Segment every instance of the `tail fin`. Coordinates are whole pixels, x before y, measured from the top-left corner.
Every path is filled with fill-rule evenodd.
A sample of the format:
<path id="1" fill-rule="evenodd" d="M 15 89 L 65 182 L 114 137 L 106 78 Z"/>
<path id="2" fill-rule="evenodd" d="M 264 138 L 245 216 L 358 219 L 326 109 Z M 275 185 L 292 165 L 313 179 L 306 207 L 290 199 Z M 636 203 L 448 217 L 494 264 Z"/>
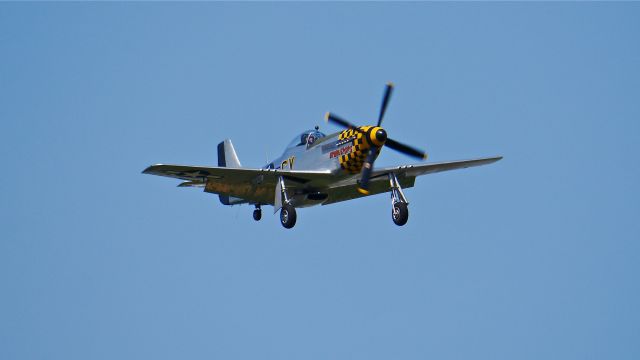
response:
<path id="1" fill-rule="evenodd" d="M 217 145 L 218 162 L 218 166 L 221 167 L 237 168 L 241 167 L 241 165 L 232 143 L 230 139 L 226 139 L 222 142 Z M 228 196 L 229 195 L 219 195 L 220 202 L 225 205 L 229 205 L 238 204 L 246 201 L 241 199 Z"/>
<path id="2" fill-rule="evenodd" d="M 239 168 L 241 165 L 232 143 L 230 139 L 225 139 L 223 142 L 219 143 L 217 148 L 218 154 L 218 166 L 221 167 Z"/>

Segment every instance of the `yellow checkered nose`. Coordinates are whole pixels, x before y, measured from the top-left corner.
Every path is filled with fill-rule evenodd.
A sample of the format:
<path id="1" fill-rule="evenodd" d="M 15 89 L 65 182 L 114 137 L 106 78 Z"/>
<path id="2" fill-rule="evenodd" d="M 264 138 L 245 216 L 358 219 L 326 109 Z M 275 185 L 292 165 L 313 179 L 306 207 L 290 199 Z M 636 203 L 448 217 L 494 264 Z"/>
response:
<path id="1" fill-rule="evenodd" d="M 369 138 L 371 141 L 371 143 L 378 147 L 382 147 L 387 139 L 387 134 L 385 130 L 383 128 L 379 127 L 374 127 L 369 134 Z"/>

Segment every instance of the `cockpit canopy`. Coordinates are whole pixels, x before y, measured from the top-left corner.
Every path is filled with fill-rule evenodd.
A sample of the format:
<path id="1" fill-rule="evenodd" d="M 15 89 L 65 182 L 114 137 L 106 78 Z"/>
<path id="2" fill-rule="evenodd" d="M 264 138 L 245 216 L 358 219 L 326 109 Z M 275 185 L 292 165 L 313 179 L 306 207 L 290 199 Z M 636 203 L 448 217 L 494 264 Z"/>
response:
<path id="1" fill-rule="evenodd" d="M 317 140 L 326 136 L 325 134 L 317 130 L 307 130 L 303 132 L 292 140 L 286 148 L 291 148 L 299 146 L 309 146 L 313 144 Z"/>

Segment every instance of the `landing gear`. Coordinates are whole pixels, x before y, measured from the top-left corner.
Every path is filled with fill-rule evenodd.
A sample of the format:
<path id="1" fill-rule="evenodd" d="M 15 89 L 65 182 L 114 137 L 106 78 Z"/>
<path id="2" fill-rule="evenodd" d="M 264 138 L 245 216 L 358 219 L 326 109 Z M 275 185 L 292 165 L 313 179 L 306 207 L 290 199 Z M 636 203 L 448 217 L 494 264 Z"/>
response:
<path id="1" fill-rule="evenodd" d="M 256 221 L 260 221 L 262 216 L 262 213 L 260 205 L 256 205 L 255 208 L 255 210 L 253 212 L 253 219 Z"/>
<path id="2" fill-rule="evenodd" d="M 395 224 L 399 226 L 403 226 L 407 223 L 409 214 L 408 211 L 408 203 L 403 193 L 402 189 L 398 180 L 394 173 L 389 173 L 388 177 L 389 177 L 391 193 L 392 209 L 392 218 Z"/>
<path id="3" fill-rule="evenodd" d="M 291 205 L 287 192 L 285 185 L 284 178 L 280 176 L 277 183 L 275 191 L 275 202 L 274 206 L 276 211 L 280 208 L 280 219 L 282 226 L 289 229 L 295 226 L 296 220 L 296 212 L 295 207 Z"/>
<path id="4" fill-rule="evenodd" d="M 296 211 L 295 209 L 292 205 L 284 203 L 280 211 L 280 219 L 282 226 L 288 229 L 292 228 L 295 224 L 296 222 Z"/>
<path id="5" fill-rule="evenodd" d="M 408 220 L 408 208 L 406 203 L 400 202 L 398 202 L 393 205 L 392 214 L 392 218 L 395 224 L 399 226 L 401 226 L 405 225 Z"/>

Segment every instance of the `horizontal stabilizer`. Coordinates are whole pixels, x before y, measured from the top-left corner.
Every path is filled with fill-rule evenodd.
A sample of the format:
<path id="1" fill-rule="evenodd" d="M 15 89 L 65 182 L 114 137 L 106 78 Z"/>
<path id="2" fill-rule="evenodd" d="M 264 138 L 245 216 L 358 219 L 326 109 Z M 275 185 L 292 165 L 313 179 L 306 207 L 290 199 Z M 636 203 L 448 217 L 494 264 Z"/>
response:
<path id="1" fill-rule="evenodd" d="M 178 187 L 205 187 L 205 183 L 200 181 L 186 181 L 179 184 Z"/>

